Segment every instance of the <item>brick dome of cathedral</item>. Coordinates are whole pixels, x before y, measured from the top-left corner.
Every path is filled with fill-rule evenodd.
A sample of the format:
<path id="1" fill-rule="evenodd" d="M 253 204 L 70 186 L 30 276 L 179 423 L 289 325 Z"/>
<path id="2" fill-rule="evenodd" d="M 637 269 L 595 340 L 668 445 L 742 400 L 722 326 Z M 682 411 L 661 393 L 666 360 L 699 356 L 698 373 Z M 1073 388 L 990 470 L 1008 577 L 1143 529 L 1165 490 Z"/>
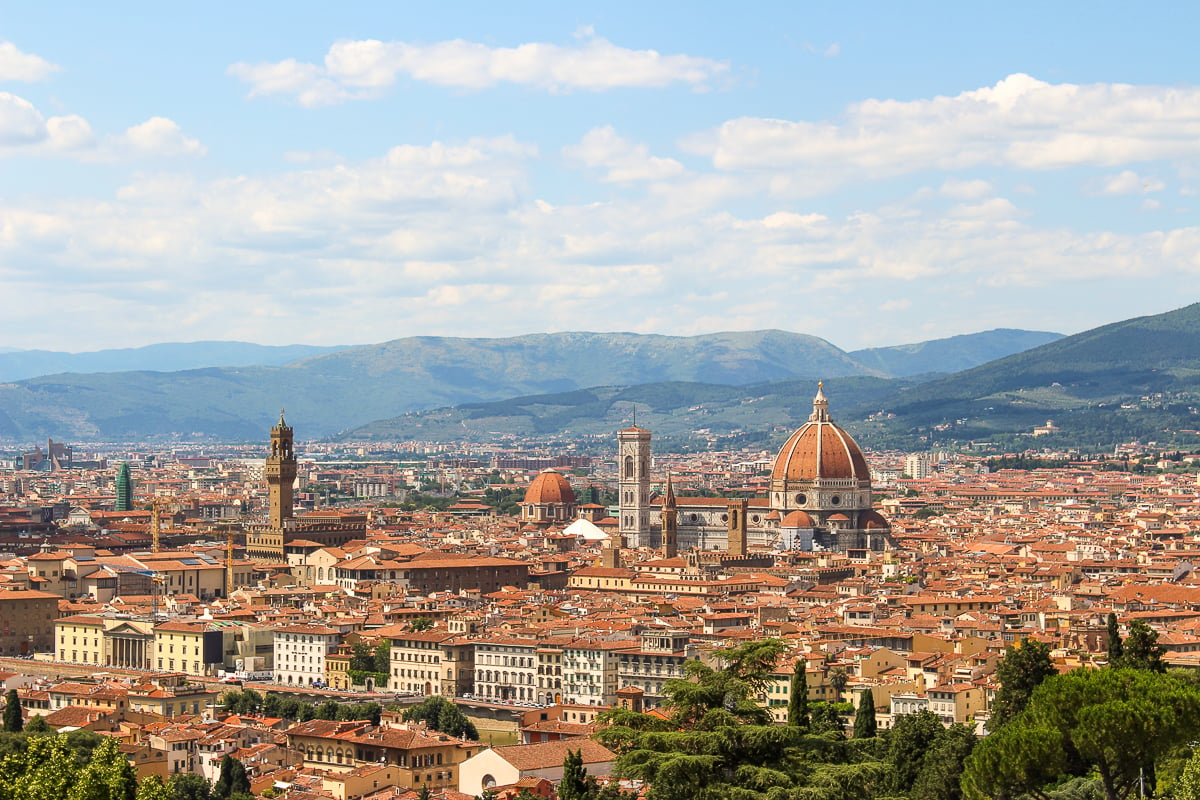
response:
<path id="1" fill-rule="evenodd" d="M 880 514 L 872 509 L 861 513 L 859 520 L 859 527 L 865 529 L 890 529 L 890 523 Z"/>
<path id="2" fill-rule="evenodd" d="M 807 512 L 800 510 L 794 510 L 786 515 L 782 520 L 780 524 L 780 528 L 812 528 L 816 527 L 815 521 Z"/>
<path id="3" fill-rule="evenodd" d="M 564 476 L 552 469 L 547 469 L 538 475 L 530 485 L 524 497 L 524 503 L 537 505 L 558 504 L 574 504 L 576 500 L 573 490 Z"/>
<path id="4" fill-rule="evenodd" d="M 828 405 L 823 393 L 823 388 L 819 388 L 814 403 L 814 409 L 808 421 L 791 435 L 779 451 L 772 472 L 772 479 L 785 479 L 791 481 L 803 481 L 839 479 L 869 480 L 870 474 L 864 455 L 852 437 L 832 421 L 828 413 Z"/>

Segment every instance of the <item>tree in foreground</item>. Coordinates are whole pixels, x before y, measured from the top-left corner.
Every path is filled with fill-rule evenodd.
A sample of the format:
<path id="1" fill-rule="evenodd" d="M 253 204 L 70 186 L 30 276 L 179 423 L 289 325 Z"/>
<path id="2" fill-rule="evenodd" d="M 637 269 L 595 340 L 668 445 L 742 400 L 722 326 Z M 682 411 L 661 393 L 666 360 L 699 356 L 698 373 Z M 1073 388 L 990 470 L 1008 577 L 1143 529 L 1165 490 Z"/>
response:
<path id="1" fill-rule="evenodd" d="M 807 660 L 801 655 L 797 660 L 793 669 L 790 688 L 788 710 L 788 725 L 807 731 L 810 723 L 808 705 L 807 666 Z"/>
<path id="2" fill-rule="evenodd" d="M 834 702 L 840 702 L 842 694 L 848 681 L 848 675 L 842 667 L 837 667 L 829 672 L 829 682 L 834 691 Z"/>
<path id="3" fill-rule="evenodd" d="M 1110 612 L 1107 619 L 1107 636 L 1108 644 L 1107 649 L 1108 665 L 1112 667 L 1116 667 L 1122 658 L 1123 652 L 1122 639 L 1120 633 L 1118 619 L 1115 612 Z"/>
<path id="4" fill-rule="evenodd" d="M 250 784 L 245 767 L 240 760 L 227 754 L 221 760 L 219 776 L 212 788 L 212 796 L 218 800 L 228 800 L 239 795 L 249 794 L 250 790 Z"/>
<path id="5" fill-rule="evenodd" d="M 876 710 L 872 690 L 868 688 L 862 691 L 854 722 L 853 733 L 854 738 L 858 739 L 874 737 L 877 732 Z"/>
<path id="6" fill-rule="evenodd" d="M 560 800 L 586 800 L 589 789 L 588 774 L 582 758 L 581 750 L 568 751 L 563 763 L 563 777 L 558 786 L 557 791 Z"/>
<path id="7" fill-rule="evenodd" d="M 1120 668 L 1139 669 L 1162 673 L 1166 671 L 1166 664 L 1163 659 L 1164 649 L 1157 643 L 1158 633 L 1142 620 L 1136 620 L 1130 626 L 1129 633 L 1122 644 L 1120 657 L 1114 662 L 1110 662 L 1110 666 Z"/>
<path id="8" fill-rule="evenodd" d="M 923 758 L 921 768 L 913 784 L 910 794 L 911 800 L 962 800 L 961 780 L 965 763 L 979 739 L 968 725 L 956 724 L 940 732 Z"/>
<path id="9" fill-rule="evenodd" d="M 17 733 L 21 732 L 24 726 L 21 706 L 18 694 L 15 689 L 11 689 L 6 693 L 3 721 L 3 730 L 6 732 Z"/>
<path id="10" fill-rule="evenodd" d="M 1123 669 L 1079 670 L 1048 679 L 1036 689 L 1025 711 L 979 743 L 967 761 L 962 785 L 967 798 L 1001 800 L 1026 794 L 1034 798 L 1049 798 L 1048 790 L 1071 766 L 1094 771 L 1100 778 L 1106 800 L 1121 800 L 1136 795 L 1143 780 L 1151 786 L 1156 765 L 1184 744 L 1200 737 L 1200 692 L 1175 677 L 1147 670 Z"/>
<path id="11" fill-rule="evenodd" d="M 403 719 L 411 721 L 416 720 L 424 722 L 429 728 L 452 736 L 478 740 L 479 736 L 476 726 L 459 708 L 456 704 L 445 698 L 438 696 L 430 696 L 421 702 L 406 709 L 403 713 Z"/>
<path id="12" fill-rule="evenodd" d="M 173 800 L 170 790 L 167 785 L 163 783 L 162 778 L 156 775 L 142 779 L 138 785 L 136 797 L 136 800 Z"/>
<path id="13" fill-rule="evenodd" d="M 135 800 L 138 786 L 136 773 L 118 746 L 115 739 L 106 736 L 93 752 L 91 759 L 79 772 L 67 795 L 68 800 Z"/>
<path id="14" fill-rule="evenodd" d="M 201 775 L 190 773 L 182 773 L 171 776 L 168 787 L 172 800 L 212 800 L 212 788 L 209 782 Z"/>
<path id="15" fill-rule="evenodd" d="M 913 787 L 924 766 L 926 758 L 934 743 L 945 729 L 939 717 L 927 708 L 916 713 L 897 716 L 888 735 L 888 760 L 892 766 L 890 774 L 891 790 L 897 794 L 907 794 Z"/>
<path id="16" fill-rule="evenodd" d="M 1057 673 L 1050 659 L 1049 646 L 1035 639 L 1026 639 L 1022 643 L 1008 647 L 996 670 L 996 677 L 1000 685 L 995 695 L 988 724 L 989 732 L 997 730 L 1024 710 L 1035 689 L 1047 678 Z"/>

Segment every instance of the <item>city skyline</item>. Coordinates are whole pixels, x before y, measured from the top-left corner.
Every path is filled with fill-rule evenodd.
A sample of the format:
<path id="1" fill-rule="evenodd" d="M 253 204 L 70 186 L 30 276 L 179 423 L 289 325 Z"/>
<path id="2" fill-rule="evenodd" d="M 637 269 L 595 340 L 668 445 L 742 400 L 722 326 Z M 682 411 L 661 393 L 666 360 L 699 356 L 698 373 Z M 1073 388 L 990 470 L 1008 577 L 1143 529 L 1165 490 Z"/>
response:
<path id="1" fill-rule="evenodd" d="M 1187 23 L 1196 11 L 1167 5 L 1126 8 L 1007 6 L 1003 18 L 986 9 L 809 9 L 767 3 L 740 10 L 630 5 L 426 8 L 260 5 L 220 19 L 207 10 L 129 4 L 122 15 L 88 6 L 5 7 L 0 33 L 0 281 L 7 299 L 0 346 L 80 351 L 172 341 L 241 340 L 270 344 L 361 344 L 417 335 L 504 336 L 543 331 L 586 330 L 678 334 L 777 328 L 818 335 L 848 350 L 1010 327 L 1066 333 L 1185 305 L 1200 291 L 1200 229 L 1193 222 L 1200 183 L 1200 81 Z"/>

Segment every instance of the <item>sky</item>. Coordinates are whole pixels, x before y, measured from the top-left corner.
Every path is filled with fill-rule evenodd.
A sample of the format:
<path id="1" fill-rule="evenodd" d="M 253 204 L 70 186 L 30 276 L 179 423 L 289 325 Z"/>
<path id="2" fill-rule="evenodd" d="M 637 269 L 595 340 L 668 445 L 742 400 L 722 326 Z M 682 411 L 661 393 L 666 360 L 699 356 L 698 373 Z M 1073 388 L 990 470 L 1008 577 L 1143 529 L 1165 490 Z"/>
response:
<path id="1" fill-rule="evenodd" d="M 687 334 L 775 328 L 820 336 L 845 349 L 905 343 L 1002 327 L 1071 332 L 1200 300 L 1200 5 L 1188 3 L 501 3 L 19 3 L 0 0 L 0 348 L 82 351 L 171 341 L 238 340 L 270 344 L 360 344 L 416 335 L 493 336 L 573 330 Z"/>

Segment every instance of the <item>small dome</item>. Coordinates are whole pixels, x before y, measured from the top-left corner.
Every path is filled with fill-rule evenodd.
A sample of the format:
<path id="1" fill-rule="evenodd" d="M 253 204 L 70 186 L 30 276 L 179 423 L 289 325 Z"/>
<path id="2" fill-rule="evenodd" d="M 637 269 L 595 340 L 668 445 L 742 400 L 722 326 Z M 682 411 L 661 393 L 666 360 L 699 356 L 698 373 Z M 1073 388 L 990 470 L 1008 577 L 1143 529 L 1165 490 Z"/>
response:
<path id="1" fill-rule="evenodd" d="M 890 525 L 886 519 L 880 514 L 872 509 L 864 512 L 860 516 L 859 524 L 862 529 L 890 529 Z"/>
<path id="2" fill-rule="evenodd" d="M 524 503 L 537 505 L 558 504 L 574 504 L 576 500 L 573 490 L 567 480 L 559 473 L 552 469 L 547 469 L 538 475 L 530 485 L 524 497 Z"/>
<path id="3" fill-rule="evenodd" d="M 778 453 L 771 475 L 773 480 L 808 481 L 820 479 L 847 479 L 870 480 L 870 472 L 863 453 L 852 437 L 831 420 L 823 389 L 820 385 L 813 404 L 814 409 L 808 421 L 790 436 Z"/>
<path id="4" fill-rule="evenodd" d="M 829 521 L 840 522 L 848 522 L 850 518 L 846 515 L 841 513 L 837 513 L 832 515 L 827 518 Z"/>
<path id="5" fill-rule="evenodd" d="M 813 519 L 809 514 L 801 510 L 794 510 L 786 515 L 781 522 L 780 528 L 812 528 L 816 527 Z"/>

